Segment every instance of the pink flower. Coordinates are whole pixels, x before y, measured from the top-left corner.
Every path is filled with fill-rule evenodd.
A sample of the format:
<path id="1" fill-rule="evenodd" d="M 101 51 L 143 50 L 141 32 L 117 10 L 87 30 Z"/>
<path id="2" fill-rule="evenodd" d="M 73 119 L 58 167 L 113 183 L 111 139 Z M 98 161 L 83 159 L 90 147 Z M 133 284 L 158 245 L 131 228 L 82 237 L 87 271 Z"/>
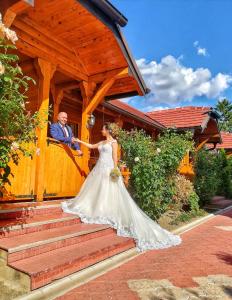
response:
<path id="1" fill-rule="evenodd" d="M 15 150 L 19 149 L 19 144 L 16 142 L 12 142 L 11 146 L 11 150 L 13 151 L 17 151 Z"/>

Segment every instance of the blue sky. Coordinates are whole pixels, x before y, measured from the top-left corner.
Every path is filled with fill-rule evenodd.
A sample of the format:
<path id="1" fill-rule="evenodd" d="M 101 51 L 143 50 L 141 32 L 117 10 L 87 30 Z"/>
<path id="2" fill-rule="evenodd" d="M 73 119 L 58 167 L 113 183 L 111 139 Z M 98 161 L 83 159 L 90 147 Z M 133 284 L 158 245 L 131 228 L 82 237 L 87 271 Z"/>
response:
<path id="1" fill-rule="evenodd" d="M 214 106 L 218 99 L 225 97 L 232 100 L 232 44 L 231 40 L 232 30 L 231 14 L 232 10 L 232 0 L 111 0 L 112 4 L 116 6 L 129 20 L 127 26 L 122 29 L 125 36 L 147 84 L 152 90 L 151 94 L 143 99 L 136 97 L 129 100 L 130 104 L 144 111 L 163 108 L 190 105 L 207 105 Z"/>

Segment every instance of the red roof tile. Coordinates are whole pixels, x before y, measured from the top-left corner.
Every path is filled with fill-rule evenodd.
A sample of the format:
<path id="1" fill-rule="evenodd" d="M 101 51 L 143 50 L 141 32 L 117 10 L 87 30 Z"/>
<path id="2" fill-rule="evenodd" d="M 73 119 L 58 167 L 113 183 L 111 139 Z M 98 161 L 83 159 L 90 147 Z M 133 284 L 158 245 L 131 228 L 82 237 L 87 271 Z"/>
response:
<path id="1" fill-rule="evenodd" d="M 168 109 L 149 112 L 147 113 L 147 117 L 148 116 L 166 126 L 166 127 L 187 128 L 202 126 L 203 122 L 207 119 L 208 115 L 206 114 L 210 109 L 210 107 L 204 107 L 186 106 L 188 107 L 184 107 L 172 109 Z"/>
<path id="2" fill-rule="evenodd" d="M 232 149 L 232 133 L 226 132 L 221 132 L 222 144 L 217 144 L 216 148 L 219 149 Z"/>
<path id="3" fill-rule="evenodd" d="M 109 101 L 108 103 L 113 106 L 119 108 L 119 109 L 128 113 L 135 116 L 140 119 L 140 120 L 150 124 L 151 125 L 159 128 L 163 128 L 164 130 L 165 126 L 162 124 L 161 124 L 156 120 L 155 120 L 141 111 L 138 110 L 131 106 L 126 103 L 119 100 L 111 100 L 113 101 Z"/>

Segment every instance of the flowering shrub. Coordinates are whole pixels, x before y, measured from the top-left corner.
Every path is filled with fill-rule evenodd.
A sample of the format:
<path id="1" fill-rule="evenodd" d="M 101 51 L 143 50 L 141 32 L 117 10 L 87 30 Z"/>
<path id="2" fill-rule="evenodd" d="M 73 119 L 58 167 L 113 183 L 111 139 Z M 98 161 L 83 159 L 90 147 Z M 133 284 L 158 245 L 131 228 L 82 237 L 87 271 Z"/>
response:
<path id="1" fill-rule="evenodd" d="M 117 137 L 122 149 L 123 158 L 131 172 L 130 189 L 134 198 L 142 209 L 151 217 L 157 219 L 168 207 L 172 201 L 175 189 L 173 177 L 181 161 L 187 150 L 191 150 L 193 146 L 190 133 L 182 134 L 178 134 L 171 131 L 167 131 L 155 141 L 142 130 L 133 130 L 128 132 L 119 128 L 114 124 L 111 125 L 114 135 Z"/>
<path id="2" fill-rule="evenodd" d="M 195 211 L 199 210 L 199 204 L 198 206 L 199 199 L 196 193 L 195 192 L 194 187 L 191 181 L 188 180 L 185 176 L 178 174 L 174 176 L 174 182 L 175 190 L 173 198 L 173 200 L 175 207 L 179 210 L 183 210 L 187 211 L 191 210 Z"/>
<path id="3" fill-rule="evenodd" d="M 8 178 L 10 171 L 8 164 L 11 159 L 16 163 L 18 162 L 19 154 L 29 155 L 31 154 L 25 146 L 26 142 L 35 140 L 35 129 L 39 124 L 38 114 L 30 115 L 32 114 L 26 112 L 25 105 L 26 98 L 26 93 L 28 89 L 28 82 L 32 80 L 30 77 L 24 76 L 20 68 L 17 63 L 19 59 L 17 55 L 11 53 L 17 48 L 13 44 L 17 39 L 16 33 L 12 31 L 4 26 L 0 17 L 0 97 L 0 176 L 0 188 L 5 182 L 9 182 Z"/>

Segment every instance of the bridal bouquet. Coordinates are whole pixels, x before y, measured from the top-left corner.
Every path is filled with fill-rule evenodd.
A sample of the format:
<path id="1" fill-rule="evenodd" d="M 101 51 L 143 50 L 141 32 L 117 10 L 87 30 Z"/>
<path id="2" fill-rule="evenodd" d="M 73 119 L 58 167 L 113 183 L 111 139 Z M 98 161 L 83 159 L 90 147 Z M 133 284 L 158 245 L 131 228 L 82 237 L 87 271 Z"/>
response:
<path id="1" fill-rule="evenodd" d="M 113 169 L 112 170 L 110 173 L 111 180 L 116 182 L 121 175 L 120 171 L 117 167 Z"/>

